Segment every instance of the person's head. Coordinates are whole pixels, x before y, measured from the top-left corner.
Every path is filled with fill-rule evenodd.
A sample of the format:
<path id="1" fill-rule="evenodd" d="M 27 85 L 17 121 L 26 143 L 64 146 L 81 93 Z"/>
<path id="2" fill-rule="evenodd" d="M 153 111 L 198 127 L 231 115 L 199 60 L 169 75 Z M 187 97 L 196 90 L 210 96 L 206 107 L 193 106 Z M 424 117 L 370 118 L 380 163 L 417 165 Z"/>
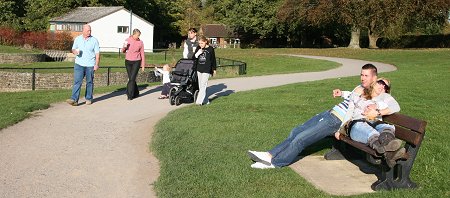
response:
<path id="1" fill-rule="evenodd" d="M 196 37 L 197 35 L 197 30 L 194 28 L 190 28 L 188 31 L 188 39 L 192 39 Z"/>
<path id="2" fill-rule="evenodd" d="M 391 88 L 390 85 L 390 81 L 388 79 L 384 78 L 378 78 L 376 82 L 373 86 L 374 86 L 374 91 L 379 94 L 384 93 L 390 93 Z"/>
<path id="3" fill-rule="evenodd" d="M 368 99 L 372 99 L 372 98 L 377 96 L 381 94 L 382 93 L 390 93 L 390 82 L 388 79 L 384 78 L 379 78 L 371 84 L 368 88 L 364 88 L 364 92 L 363 94 L 364 98 Z"/>
<path id="4" fill-rule="evenodd" d="M 141 34 L 140 30 L 138 29 L 134 29 L 133 32 L 132 37 L 136 40 L 138 40 Z"/>
<path id="5" fill-rule="evenodd" d="M 166 65 L 163 65 L 163 70 L 166 71 L 170 71 L 170 66 L 168 64 L 164 64 Z"/>
<path id="6" fill-rule="evenodd" d="M 200 48 L 204 48 L 207 47 L 208 43 L 209 45 L 209 40 L 204 36 L 200 36 L 198 41 Z"/>
<path id="7" fill-rule="evenodd" d="M 87 24 L 83 25 L 83 28 L 82 33 L 84 38 L 86 38 L 90 36 L 91 36 L 91 26 Z"/>
<path id="8" fill-rule="evenodd" d="M 361 85 L 365 88 L 369 88 L 372 83 L 376 81 L 377 77 L 377 68 L 372 64 L 367 64 L 362 67 L 360 77 L 361 81 Z"/>

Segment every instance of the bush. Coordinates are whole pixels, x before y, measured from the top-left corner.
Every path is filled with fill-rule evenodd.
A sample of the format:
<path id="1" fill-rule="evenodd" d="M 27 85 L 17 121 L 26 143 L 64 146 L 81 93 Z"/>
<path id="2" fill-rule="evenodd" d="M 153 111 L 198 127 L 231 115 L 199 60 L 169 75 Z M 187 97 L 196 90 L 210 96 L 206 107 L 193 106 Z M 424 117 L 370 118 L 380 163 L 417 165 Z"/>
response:
<path id="1" fill-rule="evenodd" d="M 45 49 L 46 49 L 47 37 L 47 33 L 45 32 L 24 32 L 23 34 L 22 32 L 23 44 L 27 44 L 34 48 Z"/>
<path id="2" fill-rule="evenodd" d="M 450 48 L 450 34 L 441 34 L 439 35 L 409 35 L 401 36 L 401 37 L 397 39 L 393 39 L 381 38 L 378 46 L 382 48 Z"/>
<path id="3" fill-rule="evenodd" d="M 64 50 L 70 50 L 72 45 L 73 39 L 69 33 L 67 32 L 19 32 L 11 28 L 5 27 L 0 27 L 0 45 L 18 46 L 22 46 L 27 45 L 33 48 L 43 49 Z"/>
<path id="4" fill-rule="evenodd" d="M 67 32 L 58 32 L 56 33 L 48 33 L 48 37 L 47 46 L 48 49 L 61 50 L 70 50 L 72 46 L 73 40 L 72 36 Z"/>
<path id="5" fill-rule="evenodd" d="M 21 38 L 20 33 L 11 28 L 5 27 L 0 27 L 0 44 L 5 45 L 20 45 L 23 43 Z"/>

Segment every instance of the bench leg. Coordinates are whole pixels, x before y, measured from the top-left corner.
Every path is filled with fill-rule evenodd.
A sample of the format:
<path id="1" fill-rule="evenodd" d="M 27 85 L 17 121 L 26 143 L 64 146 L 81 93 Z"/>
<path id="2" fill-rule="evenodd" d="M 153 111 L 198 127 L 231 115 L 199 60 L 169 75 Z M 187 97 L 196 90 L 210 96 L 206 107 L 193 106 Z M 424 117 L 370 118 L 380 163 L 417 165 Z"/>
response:
<path id="1" fill-rule="evenodd" d="M 400 163 L 391 169 L 383 165 L 382 168 L 382 174 L 380 179 L 371 185 L 371 188 L 375 191 L 384 190 L 388 190 L 404 188 L 416 188 L 417 184 L 410 180 L 409 175 L 408 165 L 403 163 Z M 403 166 L 406 165 L 406 167 Z"/>
<path id="2" fill-rule="evenodd" d="M 332 149 L 324 155 L 324 158 L 327 160 L 344 160 L 345 158 L 341 152 L 340 149 L 342 149 L 341 146 L 341 142 L 336 140 L 334 140 L 332 147 Z"/>

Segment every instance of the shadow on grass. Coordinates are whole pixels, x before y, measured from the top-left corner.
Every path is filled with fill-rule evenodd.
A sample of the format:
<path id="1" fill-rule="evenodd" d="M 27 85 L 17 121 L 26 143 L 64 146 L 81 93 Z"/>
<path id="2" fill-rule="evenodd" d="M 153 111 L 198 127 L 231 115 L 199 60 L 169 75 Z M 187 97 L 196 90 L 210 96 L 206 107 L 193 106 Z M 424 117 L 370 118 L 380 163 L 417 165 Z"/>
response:
<path id="1" fill-rule="evenodd" d="M 213 85 L 207 88 L 207 97 L 208 97 L 210 101 L 212 101 L 218 98 L 223 96 L 227 96 L 236 92 L 233 90 L 226 90 L 227 86 L 223 83 L 220 84 L 214 85 Z M 210 97 L 211 96 L 213 97 Z"/>

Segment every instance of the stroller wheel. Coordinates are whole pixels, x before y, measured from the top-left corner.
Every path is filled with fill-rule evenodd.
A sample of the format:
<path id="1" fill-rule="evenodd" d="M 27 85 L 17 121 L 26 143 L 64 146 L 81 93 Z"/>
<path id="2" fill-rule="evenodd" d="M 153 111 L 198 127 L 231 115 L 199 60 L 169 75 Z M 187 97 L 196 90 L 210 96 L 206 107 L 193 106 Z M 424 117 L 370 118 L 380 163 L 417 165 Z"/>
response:
<path id="1" fill-rule="evenodd" d="M 181 104 L 181 98 L 178 96 L 176 96 L 174 100 L 175 105 L 177 106 Z"/>
<path id="2" fill-rule="evenodd" d="M 174 87 L 170 89 L 169 94 L 169 102 L 171 105 L 175 105 L 175 97 L 176 99 L 175 92 L 177 91 L 176 87 Z"/>
<path id="3" fill-rule="evenodd" d="M 170 105 L 174 105 L 175 103 L 175 97 L 171 96 L 170 95 L 169 100 Z"/>

